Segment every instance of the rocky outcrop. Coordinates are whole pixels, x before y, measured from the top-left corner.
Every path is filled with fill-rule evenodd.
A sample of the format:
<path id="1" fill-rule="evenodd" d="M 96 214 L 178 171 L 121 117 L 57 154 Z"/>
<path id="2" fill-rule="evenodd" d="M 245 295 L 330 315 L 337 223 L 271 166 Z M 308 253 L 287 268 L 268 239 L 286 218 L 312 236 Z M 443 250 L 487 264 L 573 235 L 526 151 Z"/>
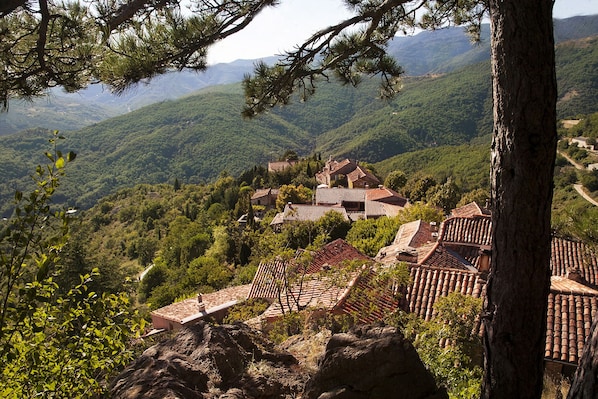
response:
<path id="1" fill-rule="evenodd" d="M 319 371 L 308 381 L 302 399 L 351 399 L 384 398 L 435 399 L 448 398 L 445 391 L 437 388 L 433 377 L 425 368 L 413 346 L 396 328 L 385 326 L 360 326 L 345 334 L 334 334 L 327 345 L 325 354 L 319 364 Z"/>
<path id="2" fill-rule="evenodd" d="M 294 398 L 302 391 L 307 375 L 300 371 L 296 359 L 287 352 L 276 350 L 273 344 L 258 332 L 241 323 L 232 325 L 216 326 L 201 322 L 196 325 L 184 328 L 172 339 L 158 344 L 149 348 L 132 364 L 117 377 L 111 388 L 111 397 L 117 399 L 150 399 L 183 398 L 187 399 L 214 398 L 242 399 L 261 398 Z"/>
<path id="3" fill-rule="evenodd" d="M 426 370 L 413 347 L 396 328 L 384 326 L 362 326 L 352 329 L 349 333 L 333 335 L 328 342 L 315 374 L 306 384 L 309 374 L 314 372 L 312 359 L 322 353 L 327 334 L 297 337 L 288 341 L 285 347 L 303 357 L 303 368 L 289 352 L 278 349 L 260 333 L 243 324 L 216 326 L 201 322 L 196 325 L 184 328 L 173 338 L 151 347 L 117 377 L 110 390 L 113 399 L 211 399 L 267 399 L 271 398 L 336 399 L 394 398 L 427 399 L 447 398 L 446 392 L 438 389 L 431 374 Z"/>

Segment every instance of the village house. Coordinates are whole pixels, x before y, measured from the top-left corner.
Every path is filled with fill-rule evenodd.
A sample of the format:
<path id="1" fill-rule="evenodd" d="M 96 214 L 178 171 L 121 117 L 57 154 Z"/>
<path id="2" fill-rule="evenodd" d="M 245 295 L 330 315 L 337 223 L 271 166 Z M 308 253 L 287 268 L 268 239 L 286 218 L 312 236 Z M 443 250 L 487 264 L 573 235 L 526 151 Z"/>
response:
<path id="1" fill-rule="evenodd" d="M 570 140 L 571 145 L 575 144 L 580 148 L 584 148 L 592 151 L 596 148 L 594 144 L 590 144 L 591 141 L 595 141 L 595 140 L 587 138 L 588 137 L 575 137 Z"/>
<path id="2" fill-rule="evenodd" d="M 251 205 L 256 206 L 256 205 L 260 206 L 264 206 L 266 209 L 270 209 L 276 206 L 276 201 L 279 193 L 279 189 L 269 188 L 265 188 L 263 189 L 257 189 L 250 199 Z"/>
<path id="3" fill-rule="evenodd" d="M 302 265 L 295 261 L 285 262 L 278 260 L 260 263 L 251 287 L 249 298 L 259 298 L 269 300 L 271 304 L 259 318 L 264 321 L 271 322 L 290 312 L 308 309 L 312 310 L 312 319 L 324 314 L 351 315 L 362 322 L 372 322 L 380 319 L 397 309 L 399 288 L 377 278 L 378 272 L 370 258 L 360 252 L 342 239 L 338 239 L 311 254 L 308 265 Z M 350 295 L 356 291 L 363 293 L 368 292 L 373 295 Z M 286 280 L 289 273 L 298 276 L 293 280 Z"/>
<path id="4" fill-rule="evenodd" d="M 227 313 L 229 308 L 246 299 L 249 293 L 251 287 L 250 283 L 246 285 L 231 287 L 213 293 L 199 294 L 195 297 L 176 302 L 151 312 L 152 325 L 154 330 L 150 334 L 164 331 L 177 330 L 186 325 L 193 324 L 199 320 L 206 319 L 213 320 L 220 323 Z"/>
<path id="5" fill-rule="evenodd" d="M 330 158 L 326 163 L 322 170 L 316 173 L 315 177 L 317 182 L 321 185 L 331 187 L 339 185 L 345 185 L 349 188 L 362 188 L 375 187 L 380 184 L 380 180 L 370 172 L 361 166 L 355 161 L 347 159 L 339 162 Z"/>
<path id="6" fill-rule="evenodd" d="M 359 214 L 364 215 L 365 211 L 366 193 L 366 189 L 354 189 L 338 187 L 331 188 L 327 187 L 317 187 L 315 194 L 315 205 L 322 206 L 339 206 L 344 208 L 349 213 Z"/>
<path id="7" fill-rule="evenodd" d="M 285 161 L 280 161 L 268 162 L 268 172 L 272 172 L 279 173 L 297 164 L 299 160 L 283 160 Z"/>

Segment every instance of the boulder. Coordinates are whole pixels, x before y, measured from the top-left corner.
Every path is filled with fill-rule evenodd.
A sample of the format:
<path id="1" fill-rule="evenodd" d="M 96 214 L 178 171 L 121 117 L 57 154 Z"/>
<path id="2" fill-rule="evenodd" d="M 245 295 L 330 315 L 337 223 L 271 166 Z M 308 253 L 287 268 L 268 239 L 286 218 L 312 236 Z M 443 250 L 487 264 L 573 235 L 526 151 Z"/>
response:
<path id="1" fill-rule="evenodd" d="M 448 398 L 446 391 L 438 388 L 432 375 L 424 366 L 412 344 L 402 336 L 399 330 L 393 327 L 379 325 L 357 326 L 348 333 L 333 335 L 327 345 L 324 356 L 319 363 L 319 370 L 307 383 L 302 399 L 363 399 L 388 398 L 433 399 Z"/>
<path id="2" fill-rule="evenodd" d="M 230 325 L 215 326 L 204 322 L 183 329 L 173 338 L 160 343 L 149 348 L 114 380 L 111 387 L 111 397 L 117 399 L 155 399 L 182 398 L 188 399 L 211 398 L 289 398 L 296 397 L 303 387 L 307 378 L 305 373 L 300 372 L 297 360 L 287 352 L 276 350 L 273 344 L 260 333 L 241 323 Z"/>

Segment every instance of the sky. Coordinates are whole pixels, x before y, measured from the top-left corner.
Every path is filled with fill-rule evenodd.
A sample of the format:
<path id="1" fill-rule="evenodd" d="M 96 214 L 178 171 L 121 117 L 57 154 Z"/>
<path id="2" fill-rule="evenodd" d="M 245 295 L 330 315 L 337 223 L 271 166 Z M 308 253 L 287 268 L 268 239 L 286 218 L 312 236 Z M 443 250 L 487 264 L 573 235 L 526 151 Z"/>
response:
<path id="1" fill-rule="evenodd" d="M 281 54 L 288 50 L 292 50 L 294 46 L 301 43 L 318 30 L 347 18 L 350 14 L 343 6 L 341 0 L 282 0 L 279 6 L 265 10 L 247 27 L 242 31 L 226 39 L 209 49 L 208 54 L 208 64 L 214 64 L 222 62 L 231 62 L 238 59 L 253 59 Z M 580 15 L 591 15 L 598 14 L 598 0 L 556 0 L 553 11 L 554 17 L 560 19 Z"/>

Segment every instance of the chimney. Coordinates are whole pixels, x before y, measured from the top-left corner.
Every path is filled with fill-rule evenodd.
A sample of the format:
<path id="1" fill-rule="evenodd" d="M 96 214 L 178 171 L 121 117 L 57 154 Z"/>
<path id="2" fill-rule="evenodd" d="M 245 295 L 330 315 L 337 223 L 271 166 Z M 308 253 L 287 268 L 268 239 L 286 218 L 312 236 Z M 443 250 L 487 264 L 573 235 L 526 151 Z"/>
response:
<path id="1" fill-rule="evenodd" d="M 487 249 L 480 249 L 479 253 L 480 257 L 479 264 L 479 271 L 482 272 L 489 272 L 490 270 L 490 258 L 491 250 Z"/>
<path id="2" fill-rule="evenodd" d="M 198 293 L 197 298 L 199 312 L 201 312 L 205 311 L 205 305 L 203 302 L 202 296 L 201 293 Z"/>
<path id="3" fill-rule="evenodd" d="M 572 268 L 574 269 L 569 269 L 566 277 L 570 280 L 574 281 L 578 283 L 584 284 L 586 283 L 584 278 L 579 268 Z"/>

